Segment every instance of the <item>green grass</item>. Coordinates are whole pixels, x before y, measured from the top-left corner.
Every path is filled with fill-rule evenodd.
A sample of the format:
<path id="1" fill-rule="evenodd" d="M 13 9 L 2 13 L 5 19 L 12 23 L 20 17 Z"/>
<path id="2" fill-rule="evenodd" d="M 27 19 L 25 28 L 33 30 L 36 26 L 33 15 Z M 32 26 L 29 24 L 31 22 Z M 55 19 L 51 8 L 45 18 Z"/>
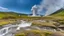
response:
<path id="1" fill-rule="evenodd" d="M 64 9 L 60 9 L 62 10 L 56 11 L 57 12 L 50 15 L 54 16 L 64 16 Z"/>
<path id="2" fill-rule="evenodd" d="M 20 18 L 20 16 L 28 16 L 26 14 L 15 13 L 15 12 L 0 12 L 0 19 L 2 19 L 2 18 L 6 18 L 6 17 L 15 17 L 15 18 Z M 19 15 L 21 15 L 19 16 Z"/>
<path id="3" fill-rule="evenodd" d="M 19 13 L 9 12 L 0 12 L 0 26 L 12 23 L 16 22 L 14 21 L 18 19 L 20 14 Z"/>
<path id="4" fill-rule="evenodd" d="M 32 21 L 32 20 L 45 20 L 48 21 L 48 20 L 54 20 L 54 21 L 58 21 L 60 23 L 64 24 L 63 22 L 64 22 L 64 10 L 59 10 L 59 11 L 57 11 L 56 13 L 52 14 L 50 16 L 46 16 L 46 17 L 30 17 L 30 16 L 28 16 L 26 14 L 14 13 L 14 12 L 0 12 L 0 18 L 1 20 L 0 20 L 0 26 L 5 25 L 10 23 L 14 23 L 15 22 L 15 18 L 17 20 L 17 19 L 27 20 L 27 21 Z M 53 34 L 53 32 L 50 32 L 50 31 L 44 31 L 44 30 L 40 31 L 40 30 L 30 30 L 30 31 L 22 31 L 22 32 L 21 31 L 19 33 L 16 33 L 16 36 L 27 36 L 27 35 L 33 34 L 32 36 L 35 34 L 35 36 L 40 35 L 40 36 L 49 36 L 50 34 Z M 33 21 L 33 23 L 32 26 L 51 26 L 51 27 L 56 27 L 53 25 L 53 22 L 50 23 L 49 22 L 44 22 L 45 23 L 37 22 L 37 21 Z M 8 19 L 11 19 L 11 20 L 8 20 Z M 14 19 L 13 21 L 12 19 Z M 20 16 L 19 15 L 20 15 Z M 4 20 L 3 20 L 4 19 Z M 12 21 L 11 20 L 12 20 Z"/>
<path id="5" fill-rule="evenodd" d="M 18 21 L 15 19 L 9 19 L 7 20 L 0 20 L 0 26 L 1 26 L 9 24 L 12 24 Z"/>
<path id="6" fill-rule="evenodd" d="M 41 30 L 43 31 L 37 30 L 30 30 L 28 31 L 22 31 L 24 32 L 19 31 L 19 32 L 14 35 L 16 36 L 49 36 L 53 33 L 52 32 Z"/>
<path id="7" fill-rule="evenodd" d="M 59 35 L 63 35 L 64 33 L 57 31 L 58 32 L 53 32 L 45 30 L 22 30 L 24 31 L 20 31 L 16 33 L 15 32 L 15 36 L 48 36 Z"/>
<path id="8" fill-rule="evenodd" d="M 22 20 L 32 21 L 32 20 L 55 20 L 55 21 L 59 21 L 60 22 L 63 23 L 64 20 L 64 10 L 59 10 L 59 11 L 57 11 L 56 13 L 54 13 L 49 16 L 46 16 L 46 17 L 30 17 L 30 16 L 27 16 L 27 14 L 14 13 L 14 12 L 0 12 L 0 19 L 22 19 Z M 52 26 L 53 25 L 53 22 L 49 23 L 46 22 L 47 23 L 33 22 L 33 24 L 37 25 L 38 24 L 38 25 L 44 25 L 45 24 L 45 25 Z M 60 21 L 60 20 L 63 20 L 63 21 Z M 61 19 L 59 20 L 59 19 Z M 20 16 L 19 16 L 20 15 Z M 0 22 L 1 23 L 1 22 Z"/>
<path id="9" fill-rule="evenodd" d="M 58 11 L 57 12 L 50 15 L 50 16 L 55 17 L 61 19 L 63 19 L 64 21 L 64 9 L 62 9 Z"/>

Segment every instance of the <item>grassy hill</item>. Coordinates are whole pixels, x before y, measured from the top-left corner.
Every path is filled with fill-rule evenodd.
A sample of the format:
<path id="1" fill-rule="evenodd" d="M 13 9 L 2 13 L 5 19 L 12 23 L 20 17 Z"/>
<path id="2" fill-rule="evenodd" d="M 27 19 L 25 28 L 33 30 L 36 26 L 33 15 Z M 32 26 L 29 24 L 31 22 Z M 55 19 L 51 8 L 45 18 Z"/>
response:
<path id="1" fill-rule="evenodd" d="M 55 11 L 57 12 L 50 15 L 54 16 L 64 16 L 64 9 L 59 9 L 61 10 Z"/>
<path id="2" fill-rule="evenodd" d="M 61 9 L 59 10 L 54 13 L 50 15 L 49 16 L 56 19 L 62 19 L 63 21 L 64 17 L 64 9 Z M 47 15 L 47 17 L 48 17 L 48 16 Z"/>
<path id="3" fill-rule="evenodd" d="M 27 16 L 27 14 L 18 13 L 12 12 L 1 12 L 0 10 L 0 26 L 8 24 L 17 22 L 18 19 L 22 17 L 20 16 Z"/>
<path id="4" fill-rule="evenodd" d="M 20 16 L 18 15 L 23 16 L 28 16 L 25 14 L 18 13 L 12 12 L 0 12 L 0 19 L 5 18 L 18 18 Z"/>

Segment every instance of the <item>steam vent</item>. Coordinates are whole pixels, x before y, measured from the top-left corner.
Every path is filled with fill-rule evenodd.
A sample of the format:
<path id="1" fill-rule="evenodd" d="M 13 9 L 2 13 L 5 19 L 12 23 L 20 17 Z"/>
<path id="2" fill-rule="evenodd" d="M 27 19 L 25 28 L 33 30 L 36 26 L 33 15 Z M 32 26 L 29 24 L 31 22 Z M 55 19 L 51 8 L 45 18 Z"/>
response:
<path id="1" fill-rule="evenodd" d="M 31 10 L 32 12 L 32 16 L 37 16 L 37 12 L 38 8 L 37 5 L 34 5 Z"/>

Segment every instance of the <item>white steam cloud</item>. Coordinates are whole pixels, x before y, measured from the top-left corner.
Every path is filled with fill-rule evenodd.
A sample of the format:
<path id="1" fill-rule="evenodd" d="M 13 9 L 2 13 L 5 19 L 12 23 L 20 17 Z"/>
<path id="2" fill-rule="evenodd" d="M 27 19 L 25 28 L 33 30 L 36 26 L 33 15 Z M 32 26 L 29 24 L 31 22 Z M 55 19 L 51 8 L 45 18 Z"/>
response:
<path id="1" fill-rule="evenodd" d="M 41 3 L 42 8 L 43 7 L 46 7 L 47 10 L 45 16 L 49 15 L 53 13 L 62 8 L 63 8 L 64 4 L 64 0 L 43 0 L 43 3 Z M 42 6 L 42 5 L 43 5 L 44 6 Z"/>
<path id="2" fill-rule="evenodd" d="M 44 10 L 46 10 L 45 15 L 46 16 L 47 16 L 53 13 L 62 8 L 64 8 L 64 0 L 42 0 L 42 1 L 38 7 L 39 7 L 39 8 L 38 12 L 44 12 L 42 10 L 46 9 Z"/>

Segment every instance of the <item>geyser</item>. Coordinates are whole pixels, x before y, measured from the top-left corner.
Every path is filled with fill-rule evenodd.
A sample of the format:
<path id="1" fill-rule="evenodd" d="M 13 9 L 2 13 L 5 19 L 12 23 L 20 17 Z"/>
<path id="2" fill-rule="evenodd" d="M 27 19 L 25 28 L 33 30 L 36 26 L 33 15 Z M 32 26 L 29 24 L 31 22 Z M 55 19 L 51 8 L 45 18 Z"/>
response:
<path id="1" fill-rule="evenodd" d="M 37 5 L 34 5 L 31 10 L 33 15 L 31 16 L 37 16 L 38 9 Z"/>
<path id="2" fill-rule="evenodd" d="M 43 10 L 46 9 L 45 12 L 45 15 L 43 16 L 47 16 L 57 11 L 62 8 L 64 8 L 64 0 L 42 0 L 42 3 L 41 1 L 39 7 L 38 5 L 39 8 L 37 12 L 44 12 Z M 42 15 L 44 13 L 40 14 Z M 34 13 L 33 15 L 35 15 Z M 33 10 L 33 12 L 34 12 L 34 11 Z"/>

